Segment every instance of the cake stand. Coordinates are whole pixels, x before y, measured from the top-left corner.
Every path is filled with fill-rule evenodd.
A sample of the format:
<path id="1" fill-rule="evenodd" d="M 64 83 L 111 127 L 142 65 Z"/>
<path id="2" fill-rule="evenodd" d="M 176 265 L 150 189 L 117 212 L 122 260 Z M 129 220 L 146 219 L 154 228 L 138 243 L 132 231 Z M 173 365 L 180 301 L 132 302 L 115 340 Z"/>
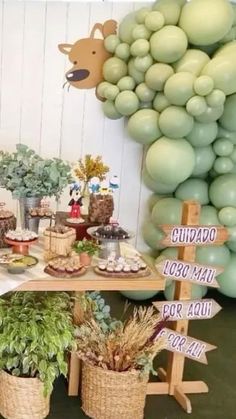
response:
<path id="1" fill-rule="evenodd" d="M 120 243 L 122 242 L 126 242 L 134 237 L 134 234 L 128 231 L 127 232 L 129 236 L 128 238 L 123 238 L 111 239 L 107 238 L 99 237 L 95 235 L 95 231 L 97 230 L 97 227 L 91 227 L 87 229 L 87 233 L 93 238 L 98 241 L 101 242 L 101 249 L 99 253 L 99 257 L 102 259 L 106 259 L 110 256 L 111 252 L 115 254 L 117 258 L 121 256 Z"/>
<path id="2" fill-rule="evenodd" d="M 37 241 L 37 238 L 27 241 L 18 241 L 9 239 L 5 237 L 4 241 L 12 247 L 12 253 L 15 253 L 25 255 L 29 255 L 29 246 Z"/>

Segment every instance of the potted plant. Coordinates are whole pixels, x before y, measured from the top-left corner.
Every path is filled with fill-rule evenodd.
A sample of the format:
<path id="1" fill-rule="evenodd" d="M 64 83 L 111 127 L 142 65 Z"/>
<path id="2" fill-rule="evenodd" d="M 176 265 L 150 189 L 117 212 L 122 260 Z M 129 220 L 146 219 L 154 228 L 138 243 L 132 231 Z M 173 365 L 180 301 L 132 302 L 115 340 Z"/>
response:
<path id="1" fill-rule="evenodd" d="M 69 295 L 65 293 L 51 293 L 17 292 L 0 299 L 0 413 L 3 417 L 11 419 L 41 419 L 48 416 L 50 396 L 55 378 L 62 374 L 66 377 L 67 371 L 67 364 L 64 352 L 74 349 L 74 327 L 72 322 L 71 303 Z"/>
<path id="2" fill-rule="evenodd" d="M 0 187 L 4 188 L 12 192 L 12 196 L 20 201 L 21 216 L 22 228 L 29 227 L 28 220 L 26 216 L 26 209 L 39 207 L 40 202 L 43 197 L 49 197 L 54 196 L 58 199 L 63 190 L 71 180 L 71 166 L 58 158 L 44 159 L 27 146 L 23 144 L 17 144 L 15 152 L 11 153 L 0 151 Z M 34 218 L 31 222 L 33 226 L 31 229 L 37 230 L 37 225 L 38 219 Z"/>
<path id="3" fill-rule="evenodd" d="M 79 348 L 78 355 L 83 362 L 82 377 L 82 408 L 87 415 L 94 419 L 118 419 L 122 418 L 133 419 L 143 419 L 148 380 L 150 372 L 155 373 L 153 366 L 153 359 L 165 345 L 163 338 L 159 337 L 160 332 L 165 323 L 161 321 L 159 316 L 152 307 L 135 309 L 131 317 L 126 322 L 111 322 L 109 316 L 106 322 L 108 327 L 104 328 L 101 323 L 97 321 L 95 317 L 91 316 L 77 328 L 76 333 Z"/>
<path id="4" fill-rule="evenodd" d="M 80 255 L 80 261 L 84 266 L 88 266 L 91 265 L 92 256 L 100 249 L 100 246 L 94 241 L 85 238 L 81 241 L 76 241 L 73 246 L 73 250 Z"/>

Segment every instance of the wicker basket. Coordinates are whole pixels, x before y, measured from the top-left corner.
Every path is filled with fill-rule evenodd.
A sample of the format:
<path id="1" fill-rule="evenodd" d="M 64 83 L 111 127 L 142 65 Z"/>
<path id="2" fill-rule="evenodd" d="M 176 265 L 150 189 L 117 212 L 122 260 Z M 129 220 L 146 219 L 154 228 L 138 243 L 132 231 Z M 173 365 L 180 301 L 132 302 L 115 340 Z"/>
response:
<path id="1" fill-rule="evenodd" d="M 84 363 L 82 371 L 82 408 L 89 417 L 95 419 L 142 419 L 144 415 L 145 400 L 147 391 L 147 386 L 148 378 L 141 380 L 138 372 L 118 372 L 110 371 Z"/>
<path id="2" fill-rule="evenodd" d="M 67 256 L 71 251 L 71 247 L 74 242 L 76 239 L 76 233 L 74 229 L 72 228 L 68 228 L 68 231 L 64 233 L 59 233 L 48 230 L 45 230 L 44 235 L 44 248 L 47 252 L 48 251 L 54 255 L 54 256 L 58 255 L 59 256 Z"/>
<path id="3" fill-rule="evenodd" d="M 13 376 L 3 371 L 0 371 L 0 414 L 7 419 L 44 419 L 49 413 L 50 405 L 49 407 L 50 397 L 45 398 L 43 395 L 43 384 L 38 378 L 22 378 Z"/>

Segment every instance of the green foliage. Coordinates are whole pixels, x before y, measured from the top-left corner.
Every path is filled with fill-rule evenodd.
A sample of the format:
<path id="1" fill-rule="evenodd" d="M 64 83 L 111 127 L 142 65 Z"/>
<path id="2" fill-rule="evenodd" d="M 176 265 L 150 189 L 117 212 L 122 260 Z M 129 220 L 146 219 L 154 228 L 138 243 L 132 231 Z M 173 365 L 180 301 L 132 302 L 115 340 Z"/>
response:
<path id="1" fill-rule="evenodd" d="M 71 305 L 70 296 L 66 293 L 53 293 L 17 292 L 0 299 L 0 368 L 15 376 L 24 377 L 38 377 L 44 384 L 44 394 L 47 395 L 52 392 L 54 379 L 62 373 L 65 377 L 67 373 L 67 363 L 65 357 L 65 352 L 76 348 L 74 337 L 74 327 L 72 322 Z"/>
<path id="2" fill-rule="evenodd" d="M 14 198 L 44 196 L 54 196 L 59 197 L 63 190 L 72 179 L 71 176 L 71 169 L 69 165 L 58 158 L 48 159 L 43 159 L 27 146 L 22 144 L 16 144 L 16 152 L 11 153 L 0 151 L 0 187 L 4 188 L 12 192 Z"/>
<path id="3" fill-rule="evenodd" d="M 84 239 L 81 241 L 76 241 L 73 246 L 74 251 L 77 253 L 86 253 L 91 256 L 93 255 L 99 250 L 100 246 L 95 242 L 90 240 Z"/>

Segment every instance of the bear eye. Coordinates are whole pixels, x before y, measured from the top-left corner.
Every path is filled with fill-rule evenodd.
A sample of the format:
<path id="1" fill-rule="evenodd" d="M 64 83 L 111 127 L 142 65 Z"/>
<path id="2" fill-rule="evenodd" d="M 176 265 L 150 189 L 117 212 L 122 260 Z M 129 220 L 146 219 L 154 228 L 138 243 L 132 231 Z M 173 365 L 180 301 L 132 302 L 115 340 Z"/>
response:
<path id="1" fill-rule="evenodd" d="M 73 64 L 76 65 L 77 63 L 77 61 L 74 61 Z"/>
<path id="2" fill-rule="evenodd" d="M 96 54 L 96 51 L 92 51 L 92 54 Z"/>

